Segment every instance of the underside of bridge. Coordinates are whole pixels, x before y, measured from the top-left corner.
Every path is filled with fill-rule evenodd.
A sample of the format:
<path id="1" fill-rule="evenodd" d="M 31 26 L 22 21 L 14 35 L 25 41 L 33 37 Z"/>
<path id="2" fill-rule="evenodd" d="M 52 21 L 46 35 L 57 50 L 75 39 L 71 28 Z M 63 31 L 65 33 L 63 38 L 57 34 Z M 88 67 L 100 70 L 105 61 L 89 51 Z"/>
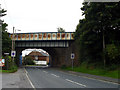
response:
<path id="1" fill-rule="evenodd" d="M 64 45 L 65 47 L 61 46 L 63 47 L 57 47 L 59 46 L 53 47 L 47 47 L 47 46 L 45 47 L 41 46 L 43 47 L 39 46 L 32 45 L 34 46 L 30 46 L 26 47 L 28 46 L 22 47 L 24 46 L 20 47 L 16 46 L 16 53 L 17 51 L 16 55 L 17 53 L 16 57 L 16 59 L 17 57 L 16 62 L 19 67 L 19 62 L 20 64 L 19 60 L 19 56 L 22 52 L 23 50 L 28 49 L 36 49 L 34 48 L 38 49 L 42 49 L 49 53 L 50 57 L 51 57 L 50 61 L 50 65 L 53 67 L 62 67 L 60 66 L 65 65 L 70 66 L 71 64 L 71 54 L 72 52 L 76 53 L 76 50 L 74 45 L 76 44 L 73 44 L 73 40 L 72 42 L 69 42 L 69 43 L 69 47 L 67 47 L 68 45 L 68 44 L 64 44 Z M 76 57 L 75 59 L 77 59 L 77 54 Z M 75 62 L 73 63 L 77 63 L 79 62 Z M 18 45 L 17 43 L 16 45 Z M 65 45 L 66 45 L 67 45 L 66 47 Z"/>

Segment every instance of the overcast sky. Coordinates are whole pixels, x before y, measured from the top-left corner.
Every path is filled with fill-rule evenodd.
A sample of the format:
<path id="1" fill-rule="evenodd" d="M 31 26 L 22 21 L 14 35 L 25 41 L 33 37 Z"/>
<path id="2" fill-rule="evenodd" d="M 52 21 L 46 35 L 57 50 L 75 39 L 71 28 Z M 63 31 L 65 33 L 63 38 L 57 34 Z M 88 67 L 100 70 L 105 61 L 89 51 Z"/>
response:
<path id="1" fill-rule="evenodd" d="M 83 0 L 0 0 L 2 5 L 1 4 L 2 8 L 3 8 L 7 10 L 7 14 L 4 18 L 4 21 L 9 24 L 8 29 L 8 30 L 11 34 L 12 33 L 12 29 L 13 25 L 16 29 L 20 29 L 22 33 L 29 32 L 57 32 L 57 28 L 60 27 L 61 27 L 67 31 L 68 32 L 74 32 L 78 23 L 79 23 L 79 20 L 83 18 L 82 13 L 83 12 L 79 9 L 83 6 L 82 5 Z"/>

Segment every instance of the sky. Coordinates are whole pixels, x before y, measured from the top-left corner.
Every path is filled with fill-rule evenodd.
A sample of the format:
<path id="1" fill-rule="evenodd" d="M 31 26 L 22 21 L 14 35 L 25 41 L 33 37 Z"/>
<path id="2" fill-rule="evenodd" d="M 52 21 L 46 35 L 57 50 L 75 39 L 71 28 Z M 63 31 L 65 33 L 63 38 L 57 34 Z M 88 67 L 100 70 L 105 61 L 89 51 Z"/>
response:
<path id="1" fill-rule="evenodd" d="M 82 12 L 80 9 L 84 0 L 0 0 L 1 8 L 7 10 L 6 16 L 2 17 L 2 18 L 8 25 L 7 30 L 8 28 L 8 32 L 13 33 L 13 27 L 15 27 L 16 31 L 16 33 L 21 33 L 38 32 L 57 32 L 57 28 L 61 27 L 61 28 L 65 29 L 66 32 L 75 32 L 76 28 L 76 27 L 78 24 L 80 19 L 85 18 L 82 16 Z M 27 54 L 36 49 L 27 49 L 22 52 L 23 56 L 27 55 Z M 17 30 L 21 30 L 22 31 L 17 31 Z M 39 50 L 40 52 L 40 49 Z"/>
<path id="2" fill-rule="evenodd" d="M 3 8 L 7 10 L 7 15 L 3 17 L 4 21 L 8 24 L 8 32 L 12 33 L 13 31 L 13 26 L 14 26 L 16 30 L 22 30 L 20 31 L 16 31 L 16 33 L 20 33 L 35 32 L 57 32 L 57 28 L 60 27 L 62 27 L 67 32 L 74 32 L 79 22 L 79 20 L 83 18 L 82 13 L 82 12 L 80 9 L 84 0 L 0 0 L 1 6 Z"/>

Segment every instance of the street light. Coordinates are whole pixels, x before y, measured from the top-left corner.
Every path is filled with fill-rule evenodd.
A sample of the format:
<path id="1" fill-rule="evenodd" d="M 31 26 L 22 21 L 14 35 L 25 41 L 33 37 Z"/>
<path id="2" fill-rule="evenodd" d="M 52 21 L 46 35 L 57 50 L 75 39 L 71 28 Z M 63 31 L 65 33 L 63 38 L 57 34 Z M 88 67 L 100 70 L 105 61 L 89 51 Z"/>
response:
<path id="1" fill-rule="evenodd" d="M 13 61 L 14 63 L 15 51 L 15 36 L 13 35 L 16 35 L 16 31 L 22 31 L 14 28 L 16 27 L 13 27 L 13 31 L 12 44 L 12 50 L 13 54 L 12 52 L 13 56 Z"/>

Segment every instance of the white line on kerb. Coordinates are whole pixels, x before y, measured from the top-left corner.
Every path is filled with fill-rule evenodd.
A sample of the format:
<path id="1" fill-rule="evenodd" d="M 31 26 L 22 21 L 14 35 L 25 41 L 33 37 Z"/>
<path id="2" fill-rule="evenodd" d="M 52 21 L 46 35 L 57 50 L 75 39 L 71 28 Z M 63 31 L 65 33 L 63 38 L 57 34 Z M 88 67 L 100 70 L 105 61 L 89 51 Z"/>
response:
<path id="1" fill-rule="evenodd" d="M 54 74 L 50 74 L 56 77 L 60 77 Z"/>
<path id="2" fill-rule="evenodd" d="M 68 81 L 72 83 L 74 83 L 81 86 L 86 87 L 86 85 L 82 84 L 81 84 L 77 82 L 71 81 L 73 80 L 65 79 Z"/>
<path id="3" fill-rule="evenodd" d="M 28 73 L 25 68 L 24 68 L 26 75 L 26 76 L 28 79 L 32 87 L 33 88 L 35 89 L 33 90 L 36 90 L 34 86 L 29 78 L 27 74 L 28 74 Z"/>
<path id="4" fill-rule="evenodd" d="M 109 83 L 113 84 L 120 85 L 120 84 L 113 82 L 103 80 L 92 78 L 85 76 L 77 76 L 79 77 L 88 78 L 86 79 L 96 80 L 102 82 Z"/>

